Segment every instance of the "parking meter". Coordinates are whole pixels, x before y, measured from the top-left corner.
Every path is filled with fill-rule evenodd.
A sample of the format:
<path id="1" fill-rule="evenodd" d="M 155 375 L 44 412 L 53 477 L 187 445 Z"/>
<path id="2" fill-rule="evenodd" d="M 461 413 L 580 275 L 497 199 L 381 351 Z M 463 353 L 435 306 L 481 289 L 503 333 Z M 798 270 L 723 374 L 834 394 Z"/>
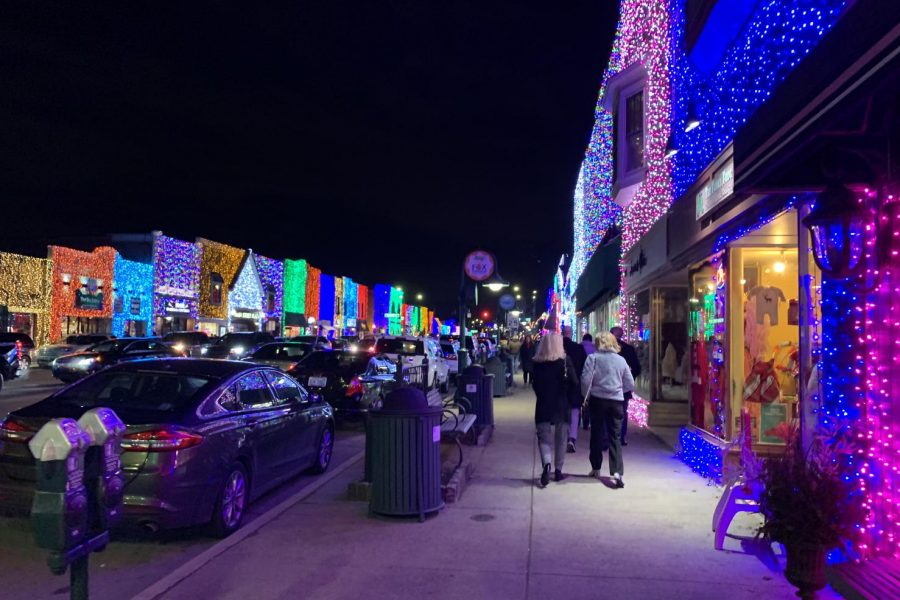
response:
<path id="1" fill-rule="evenodd" d="M 81 542 L 88 531 L 88 499 L 83 477 L 84 455 L 91 440 L 72 418 L 52 419 L 42 427 L 28 443 L 29 449 L 36 460 L 37 479 L 31 514 L 32 526 L 36 543 L 39 547 L 56 552 L 65 552 Z"/>
<path id="2" fill-rule="evenodd" d="M 122 437 L 126 429 L 125 425 L 112 409 L 106 408 L 96 408 L 88 411 L 78 420 L 78 424 L 91 440 L 85 456 L 85 477 L 91 516 L 90 529 L 94 531 L 109 530 L 121 517 L 124 485 L 120 458 Z"/>

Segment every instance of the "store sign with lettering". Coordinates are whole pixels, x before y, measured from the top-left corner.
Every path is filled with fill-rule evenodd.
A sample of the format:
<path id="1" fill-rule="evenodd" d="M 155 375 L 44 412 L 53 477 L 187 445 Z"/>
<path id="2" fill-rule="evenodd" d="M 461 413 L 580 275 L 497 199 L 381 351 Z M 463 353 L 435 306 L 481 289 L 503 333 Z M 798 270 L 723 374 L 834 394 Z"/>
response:
<path id="1" fill-rule="evenodd" d="M 141 312 L 141 301 L 140 297 L 132 297 L 130 305 L 130 313 L 133 315 L 139 315 Z"/>
<path id="2" fill-rule="evenodd" d="M 164 304 L 165 314 L 170 315 L 190 314 L 190 307 L 188 301 L 183 299 L 170 298 L 165 300 Z"/>
<path id="3" fill-rule="evenodd" d="M 102 310 L 103 306 L 103 280 L 86 277 L 79 277 L 79 286 L 76 290 L 74 304 L 75 308 L 86 310 Z"/>
<path id="4" fill-rule="evenodd" d="M 734 167 L 733 160 L 729 159 L 724 165 L 714 172 L 712 176 L 703 186 L 697 194 L 696 199 L 696 217 L 698 220 L 702 218 L 733 193 L 734 185 Z"/>

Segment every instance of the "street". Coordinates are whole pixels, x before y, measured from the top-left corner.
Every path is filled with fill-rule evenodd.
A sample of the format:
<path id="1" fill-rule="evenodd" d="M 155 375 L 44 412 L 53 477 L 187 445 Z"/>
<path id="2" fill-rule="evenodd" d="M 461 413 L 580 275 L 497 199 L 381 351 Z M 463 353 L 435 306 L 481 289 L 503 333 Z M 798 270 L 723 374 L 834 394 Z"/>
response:
<path id="1" fill-rule="evenodd" d="M 54 379 L 49 369 L 43 368 L 31 368 L 26 372 L 25 376 L 5 382 L 3 389 L 0 393 L 0 419 L 8 413 L 42 399 L 63 386 L 62 382 Z"/>

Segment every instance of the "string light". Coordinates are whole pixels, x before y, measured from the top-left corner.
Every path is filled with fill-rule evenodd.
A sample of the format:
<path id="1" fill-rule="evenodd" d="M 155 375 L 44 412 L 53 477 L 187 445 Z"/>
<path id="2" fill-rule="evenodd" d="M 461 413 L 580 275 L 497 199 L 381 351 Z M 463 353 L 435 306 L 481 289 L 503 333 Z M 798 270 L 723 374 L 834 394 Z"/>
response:
<path id="1" fill-rule="evenodd" d="M 46 259 L 24 256 L 0 251 L 0 304 L 5 304 L 10 313 L 28 313 L 36 315 L 34 326 L 34 341 L 38 346 L 49 342 L 49 327 L 48 316 L 50 312 L 50 295 L 52 271 L 52 262 Z"/>
<path id="2" fill-rule="evenodd" d="M 403 300 L 404 294 L 402 289 L 392 286 L 390 289 L 390 307 L 389 312 L 392 316 L 388 318 L 388 325 L 389 333 L 393 335 L 401 335 L 403 332 L 403 322 L 405 315 L 404 304 Z"/>
<path id="3" fill-rule="evenodd" d="M 262 308 L 265 319 L 274 319 L 279 321 L 278 329 L 280 332 L 283 311 L 284 291 L 284 263 L 258 254 L 255 255 L 257 272 L 264 292 Z M 270 306 L 267 298 L 270 291 L 274 293 L 274 306 Z"/>
<path id="4" fill-rule="evenodd" d="M 112 319 L 112 303 L 107 299 L 111 290 L 107 289 L 113 280 L 116 251 L 110 247 L 100 247 L 91 252 L 86 252 L 59 246 L 50 246 L 50 258 L 53 263 L 50 322 L 50 339 L 55 342 L 62 338 L 62 317 L 75 317 Z M 84 287 L 95 298 L 96 308 L 76 307 L 76 302 Z M 95 284 L 97 289 L 91 289 Z"/>
<path id="5" fill-rule="evenodd" d="M 628 403 L 628 419 L 640 428 L 647 428 L 649 425 L 649 401 L 638 395 L 633 393 L 632 397 Z"/>
<path id="6" fill-rule="evenodd" d="M 305 314 L 306 308 L 306 298 L 307 264 L 304 259 L 295 260 L 291 259 L 286 259 L 284 264 L 283 303 L 285 313 Z"/>
<path id="7" fill-rule="evenodd" d="M 330 275 L 322 273 L 319 278 L 319 320 L 324 321 L 333 322 L 334 318 L 335 298 L 335 278 Z"/>
<path id="8" fill-rule="evenodd" d="M 229 305 L 228 298 L 230 294 L 225 294 L 223 290 L 221 303 L 215 304 L 211 303 L 213 287 L 212 274 L 217 273 L 222 279 L 224 287 L 235 281 L 246 251 L 228 245 L 201 238 L 198 238 L 197 242 L 201 249 L 199 297 L 199 316 L 209 318 L 225 320 L 229 318 Z"/>
<path id="9" fill-rule="evenodd" d="M 154 291 L 153 308 L 154 317 L 166 318 L 166 300 L 177 299 L 186 304 L 189 317 L 196 320 L 199 314 L 199 291 L 202 249 L 196 244 L 161 235 L 155 238 L 153 256 Z"/>
<path id="10" fill-rule="evenodd" d="M 248 310 L 252 312 L 262 312 L 264 294 L 252 251 L 248 251 L 234 283 L 229 293 L 229 305 L 231 312 L 239 310 Z"/>
<path id="11" fill-rule="evenodd" d="M 144 323 L 144 332 L 148 334 L 152 332 L 154 272 L 153 265 L 127 260 L 117 253 L 114 264 L 113 294 L 112 335 L 119 337 L 126 335 L 128 321 Z"/>
<path id="12" fill-rule="evenodd" d="M 718 445 L 711 442 L 704 436 L 696 431 L 684 427 L 680 432 L 679 439 L 678 457 L 695 472 L 717 484 L 722 482 L 724 449 Z"/>
<path id="13" fill-rule="evenodd" d="M 320 288 L 321 270 L 310 265 L 307 265 L 305 306 L 307 318 L 320 319 Z"/>
<path id="14" fill-rule="evenodd" d="M 388 330 L 389 324 L 387 314 L 391 313 L 391 294 L 392 290 L 391 286 L 383 284 L 376 284 L 374 287 L 374 307 L 373 326 L 383 331 Z"/>
<path id="15" fill-rule="evenodd" d="M 334 312 L 333 325 L 339 332 L 343 330 L 344 322 L 343 310 L 344 296 L 343 298 L 344 292 L 343 286 L 344 282 L 344 277 L 334 277 L 334 284 L 335 289 L 334 300 Z"/>
<path id="16" fill-rule="evenodd" d="M 368 321 L 369 307 L 369 294 L 370 292 L 368 287 L 362 284 L 358 284 L 357 289 L 358 306 L 357 311 L 358 319 Z"/>

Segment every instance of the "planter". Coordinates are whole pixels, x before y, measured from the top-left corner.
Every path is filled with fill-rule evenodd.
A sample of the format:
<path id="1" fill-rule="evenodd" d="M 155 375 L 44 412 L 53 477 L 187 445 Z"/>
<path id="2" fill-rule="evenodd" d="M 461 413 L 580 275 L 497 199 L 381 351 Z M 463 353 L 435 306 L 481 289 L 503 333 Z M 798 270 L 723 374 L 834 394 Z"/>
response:
<path id="1" fill-rule="evenodd" d="M 786 545 L 787 563 L 785 571 L 785 576 L 789 582 L 798 588 L 797 596 L 806 600 L 816 598 L 816 593 L 826 585 L 825 567 L 827 550 L 825 546 L 815 544 L 793 543 Z"/>

